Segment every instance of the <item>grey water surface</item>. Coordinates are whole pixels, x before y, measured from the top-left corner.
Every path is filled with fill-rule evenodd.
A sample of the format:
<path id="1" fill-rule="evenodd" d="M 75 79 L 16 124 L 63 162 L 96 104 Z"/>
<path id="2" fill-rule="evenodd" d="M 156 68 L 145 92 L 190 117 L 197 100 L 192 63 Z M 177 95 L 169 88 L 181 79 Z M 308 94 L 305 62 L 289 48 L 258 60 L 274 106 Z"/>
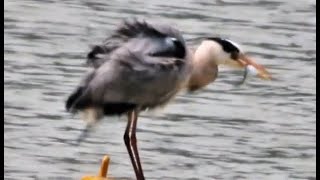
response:
<path id="1" fill-rule="evenodd" d="M 243 71 L 221 67 L 217 81 L 195 94 L 181 94 L 164 109 L 150 113 L 143 113 L 138 124 L 138 144 L 146 179 L 172 180 L 247 179 L 316 179 L 316 0 L 172 0 L 129 1 L 101 0 L 69 0 L 65 1 L 51 0 L 4 0 L 4 179 L 79 179 L 84 175 L 96 174 L 103 155 L 108 154 L 111 158 L 109 174 L 120 179 L 134 179 L 134 173 L 123 140 L 123 135 L 126 123 L 126 117 L 105 118 L 78 148 L 69 143 L 74 141 L 85 126 L 78 115 L 72 116 L 65 111 L 64 102 L 69 94 L 79 82 L 82 76 L 88 69 L 85 65 L 85 57 L 91 45 L 101 42 L 124 18 L 138 17 L 156 23 L 169 23 L 181 30 L 191 47 L 195 47 L 199 42 L 191 39 L 202 36 L 219 36 L 229 38 L 241 44 L 243 49 L 260 63 L 266 66 L 273 76 L 273 81 L 263 81 L 252 77 L 243 87 L 234 85 L 241 80 Z"/>

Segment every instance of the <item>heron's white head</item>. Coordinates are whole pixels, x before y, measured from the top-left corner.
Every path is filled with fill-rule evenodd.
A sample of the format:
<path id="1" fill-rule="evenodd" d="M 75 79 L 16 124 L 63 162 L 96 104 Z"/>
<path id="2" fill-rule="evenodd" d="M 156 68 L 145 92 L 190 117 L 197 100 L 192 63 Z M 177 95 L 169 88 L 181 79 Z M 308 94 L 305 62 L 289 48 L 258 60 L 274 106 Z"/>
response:
<path id="1" fill-rule="evenodd" d="M 212 38 L 209 38 L 203 41 L 194 54 L 198 55 L 197 54 L 201 56 L 203 55 L 211 59 L 210 60 L 210 61 L 217 65 L 224 65 L 235 68 L 244 68 L 248 65 L 252 65 L 257 71 L 257 76 L 261 78 L 262 79 L 271 79 L 271 76 L 263 66 L 258 64 L 252 59 L 247 56 L 243 51 L 239 44 L 236 43 L 228 39 L 218 38 L 220 37 L 216 37 Z"/>

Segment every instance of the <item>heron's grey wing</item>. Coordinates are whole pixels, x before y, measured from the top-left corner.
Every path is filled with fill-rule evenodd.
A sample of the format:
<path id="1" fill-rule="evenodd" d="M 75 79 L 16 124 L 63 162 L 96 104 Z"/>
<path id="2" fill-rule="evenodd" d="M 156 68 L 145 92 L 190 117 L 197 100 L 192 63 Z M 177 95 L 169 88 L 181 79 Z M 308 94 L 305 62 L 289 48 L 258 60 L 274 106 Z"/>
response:
<path id="1" fill-rule="evenodd" d="M 107 38 L 104 42 L 98 45 L 93 46 L 92 50 L 87 54 L 87 63 L 88 65 L 93 67 L 96 68 L 100 67 L 104 62 L 110 59 L 110 54 L 124 43 L 125 43 L 125 39 L 111 36 L 112 37 Z"/>
<path id="2" fill-rule="evenodd" d="M 128 24 L 125 28 L 120 28 L 119 36 L 123 36 L 126 41 L 121 43 L 119 46 L 112 50 L 104 57 L 105 61 L 96 68 L 90 79 L 74 99 L 72 106 L 76 109 L 81 109 L 90 106 L 102 106 L 106 107 L 106 104 L 112 104 L 112 106 L 121 104 L 129 105 L 136 104 L 142 106 L 153 106 L 164 103 L 174 96 L 182 85 L 188 78 L 191 64 L 191 60 L 188 56 L 188 52 L 185 46 L 184 40 L 177 30 L 173 29 L 169 26 L 162 26 L 158 30 L 145 23 Z"/>
<path id="3" fill-rule="evenodd" d="M 94 76 L 88 85 L 79 103 L 84 105 L 86 101 L 92 104 L 101 105 L 109 103 L 125 103 L 136 104 L 148 107 L 153 107 L 159 104 L 163 104 L 174 96 L 178 92 L 190 73 L 187 72 L 187 63 L 180 59 L 175 58 L 155 57 L 150 56 L 137 52 L 132 52 L 128 50 L 120 54 L 117 57 L 106 62 L 96 70 Z"/>

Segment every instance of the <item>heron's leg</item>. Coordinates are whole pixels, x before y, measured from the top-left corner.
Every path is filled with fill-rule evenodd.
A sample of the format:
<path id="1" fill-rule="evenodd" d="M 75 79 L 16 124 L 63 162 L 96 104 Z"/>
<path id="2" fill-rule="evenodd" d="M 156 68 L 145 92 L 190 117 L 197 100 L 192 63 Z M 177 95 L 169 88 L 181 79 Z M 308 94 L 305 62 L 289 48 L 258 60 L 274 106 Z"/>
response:
<path id="1" fill-rule="evenodd" d="M 139 172 L 134 156 L 131 148 L 131 144 L 130 141 L 131 141 L 129 133 L 130 133 L 130 131 L 134 117 L 134 112 L 132 111 L 131 110 L 128 114 L 128 120 L 126 128 L 124 135 L 124 141 L 130 157 L 132 165 L 134 169 L 135 173 L 137 179 L 139 179 Z"/>
<path id="2" fill-rule="evenodd" d="M 137 122 L 138 118 L 138 114 L 139 110 L 137 109 L 133 111 L 133 118 L 134 116 L 133 120 L 131 128 L 132 128 L 131 131 L 131 135 L 130 139 L 131 145 L 133 149 L 134 156 L 135 156 L 139 171 L 140 171 L 140 174 L 138 180 L 142 180 L 146 179 L 144 177 L 143 170 L 141 164 L 139 155 L 137 146 L 136 131 Z"/>

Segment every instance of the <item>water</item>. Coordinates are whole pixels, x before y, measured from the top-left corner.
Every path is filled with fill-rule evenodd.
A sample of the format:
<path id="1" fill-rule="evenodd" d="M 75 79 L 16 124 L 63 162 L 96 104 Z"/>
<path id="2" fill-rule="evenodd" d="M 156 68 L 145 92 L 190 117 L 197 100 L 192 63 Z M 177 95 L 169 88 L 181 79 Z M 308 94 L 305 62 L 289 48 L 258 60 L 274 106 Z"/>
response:
<path id="1" fill-rule="evenodd" d="M 217 81 L 200 92 L 190 95 L 180 95 L 162 111 L 151 114 L 144 113 L 138 122 L 138 135 L 140 154 L 147 179 L 315 179 L 316 173 L 316 1 L 307 0 L 287 1 L 283 0 L 211 1 L 207 0 L 163 1 L 105 1 L 101 0 L 87 1 L 49 1 L 13 1 L 5 0 L 4 6 L 4 179 L 80 179 L 83 175 L 96 174 L 103 154 L 109 154 L 111 159 L 110 176 L 133 179 L 134 173 L 122 139 L 127 118 L 110 118 L 103 121 L 80 147 L 75 148 L 69 142 L 75 140 L 85 125 L 77 116 L 72 116 L 64 111 L 64 101 L 77 84 L 86 70 L 85 58 L 90 46 L 99 42 L 110 33 L 123 18 L 133 17 L 144 18 L 153 22 L 167 22 L 182 30 L 187 40 L 200 36 L 217 36 L 227 37 L 241 44 L 244 49 L 268 68 L 274 77 L 273 81 L 250 80 L 244 86 L 236 87 L 232 84 L 241 81 L 241 71 L 222 68 Z M 194 46 L 200 42 L 188 41 Z"/>

